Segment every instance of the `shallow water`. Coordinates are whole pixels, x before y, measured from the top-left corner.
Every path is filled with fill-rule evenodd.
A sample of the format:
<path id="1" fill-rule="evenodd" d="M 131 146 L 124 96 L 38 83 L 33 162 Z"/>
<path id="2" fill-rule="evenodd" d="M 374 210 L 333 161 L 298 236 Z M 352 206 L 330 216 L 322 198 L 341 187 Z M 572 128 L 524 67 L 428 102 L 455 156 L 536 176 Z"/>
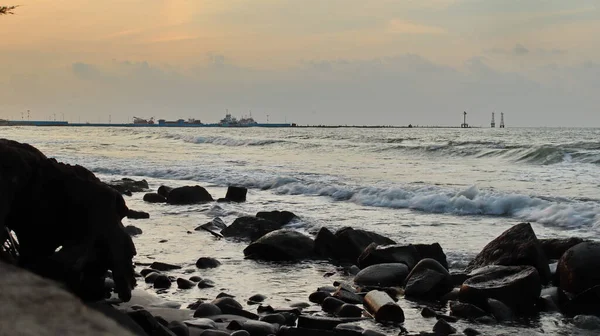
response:
<path id="1" fill-rule="evenodd" d="M 229 225 L 236 217 L 265 210 L 291 210 L 302 218 L 294 227 L 311 234 L 323 225 L 333 230 L 345 226 L 368 229 L 388 236 L 400 243 L 441 243 L 453 268 L 461 268 L 492 239 L 511 226 L 522 221 L 531 221 L 538 237 L 583 236 L 597 239 L 600 220 L 600 129 L 313 129 L 298 128 L 278 129 L 141 129 L 113 128 L 0 128 L 0 136 L 32 144 L 52 158 L 85 166 L 107 181 L 125 176 L 147 179 L 153 189 L 163 184 L 174 186 L 201 184 L 216 198 L 224 196 L 228 183 L 250 187 L 247 203 L 176 206 L 143 203 L 141 193 L 125 199 L 131 208 L 149 212 L 150 220 L 124 220 L 141 228 L 145 233 L 135 238 L 139 262 L 156 260 L 184 265 L 184 269 L 173 274 L 187 277 L 197 275 L 212 279 L 218 286 L 212 289 L 180 291 L 174 288 L 159 296 L 186 304 L 198 298 L 212 298 L 222 290 L 236 295 L 242 303 L 255 292 L 269 296 L 267 303 L 280 306 L 300 301 L 307 302 L 309 293 L 336 280 L 352 281 L 349 277 L 338 274 L 327 278 L 322 275 L 337 268 L 325 262 L 280 265 L 244 260 L 242 251 L 247 244 L 216 239 L 207 233 L 192 229 L 219 216 Z M 585 334 L 560 316 L 546 314 L 525 325 L 473 326 L 487 335 L 512 334 Z M 430 330 L 435 321 L 421 318 L 418 304 L 401 300 L 407 319 L 404 325 L 410 331 Z M 202 256 L 214 256 L 224 264 L 218 269 L 198 271 L 195 267 L 195 261 Z M 395 334 L 399 331 L 363 322 L 365 326 Z M 461 330 L 468 325 L 459 322 L 456 327 Z"/>

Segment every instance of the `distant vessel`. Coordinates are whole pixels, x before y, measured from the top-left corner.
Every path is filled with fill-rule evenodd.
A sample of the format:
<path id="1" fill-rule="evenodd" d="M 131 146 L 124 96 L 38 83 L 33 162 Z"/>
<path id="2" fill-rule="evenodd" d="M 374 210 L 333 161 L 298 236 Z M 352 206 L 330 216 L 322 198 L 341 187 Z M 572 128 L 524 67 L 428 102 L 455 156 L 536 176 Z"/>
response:
<path id="1" fill-rule="evenodd" d="M 250 116 L 251 117 L 243 117 L 239 120 L 238 120 L 234 117 L 231 116 L 231 114 L 227 113 L 225 117 L 226 118 L 221 119 L 219 123 L 220 126 L 229 127 L 244 127 L 255 126 L 259 124 Z"/>
<path id="2" fill-rule="evenodd" d="M 154 119 L 153 117 L 149 119 L 145 119 L 133 116 L 133 123 L 137 125 L 142 125 L 146 124 L 147 125 L 151 125 L 155 124 Z"/>

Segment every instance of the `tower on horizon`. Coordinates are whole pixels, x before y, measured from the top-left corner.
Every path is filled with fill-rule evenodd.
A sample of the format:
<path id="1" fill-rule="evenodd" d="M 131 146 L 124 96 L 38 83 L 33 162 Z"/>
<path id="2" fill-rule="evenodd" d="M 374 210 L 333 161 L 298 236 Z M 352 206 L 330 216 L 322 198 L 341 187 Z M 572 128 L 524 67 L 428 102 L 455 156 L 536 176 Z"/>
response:
<path id="1" fill-rule="evenodd" d="M 495 112 L 492 112 L 491 127 L 491 128 L 495 128 Z"/>
<path id="2" fill-rule="evenodd" d="M 504 118 L 504 114 L 505 113 L 501 112 L 501 118 L 499 128 L 505 128 Z"/>
<path id="3" fill-rule="evenodd" d="M 467 112 L 465 110 L 463 113 L 464 117 L 462 125 L 461 123 L 461 128 L 468 128 L 469 126 L 466 121 Z"/>

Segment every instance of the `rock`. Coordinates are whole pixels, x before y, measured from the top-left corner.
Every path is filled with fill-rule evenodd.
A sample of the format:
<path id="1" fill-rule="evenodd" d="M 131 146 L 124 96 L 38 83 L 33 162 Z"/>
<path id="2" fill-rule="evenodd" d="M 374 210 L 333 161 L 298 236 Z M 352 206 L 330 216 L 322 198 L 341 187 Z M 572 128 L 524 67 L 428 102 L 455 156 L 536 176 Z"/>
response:
<path id="1" fill-rule="evenodd" d="M 190 334 L 189 328 L 183 323 L 178 321 L 171 321 L 167 326 L 167 328 L 177 336 L 189 336 Z"/>
<path id="2" fill-rule="evenodd" d="M 402 263 L 388 263 L 386 264 L 378 264 L 370 266 L 362 270 L 355 276 L 354 281 L 358 286 L 376 286 L 385 287 L 402 286 L 409 272 L 408 267 Z"/>
<path id="3" fill-rule="evenodd" d="M 362 316 L 362 309 L 356 305 L 352 304 L 345 303 L 337 310 L 336 315 L 340 317 L 358 317 Z"/>
<path id="4" fill-rule="evenodd" d="M 574 296 L 559 289 L 558 293 L 559 295 L 558 301 L 562 312 L 566 315 L 570 316 L 581 315 L 591 315 L 600 316 L 600 286 L 595 286 Z"/>
<path id="5" fill-rule="evenodd" d="M 262 302 L 267 298 L 265 295 L 259 294 L 255 294 L 248 299 L 248 305 L 257 304 L 261 303 Z"/>
<path id="6" fill-rule="evenodd" d="M 229 237 L 243 239 L 248 239 L 252 241 L 255 241 L 266 234 L 273 231 L 280 229 L 282 225 L 276 222 L 256 217 L 249 217 L 247 216 L 238 218 L 229 226 L 221 231 L 221 234 L 225 237 Z"/>
<path id="7" fill-rule="evenodd" d="M 600 271 L 597 266 L 600 259 L 600 243 L 596 242 L 583 242 L 572 247 L 565 252 L 560 259 L 557 267 L 557 271 L 559 279 L 559 287 L 565 291 L 576 295 L 586 290 L 595 286 L 600 285 Z"/>
<path id="8" fill-rule="evenodd" d="M 340 285 L 337 290 L 333 293 L 333 297 L 337 298 L 347 303 L 356 304 L 362 304 L 363 302 L 363 298 L 357 294 L 355 290 L 350 286 L 348 286 Z"/>
<path id="9" fill-rule="evenodd" d="M 208 257 L 202 257 L 198 259 L 196 263 L 196 267 L 200 269 L 204 269 L 215 268 L 221 265 L 221 264 L 217 259 Z"/>
<path id="10" fill-rule="evenodd" d="M 371 243 L 361 254 L 358 259 L 358 266 L 361 268 L 365 268 L 372 265 L 387 263 L 404 263 L 408 268 L 410 270 L 418 263 L 421 258 L 416 248 L 412 245 L 404 246 L 396 245 L 380 246 L 375 243 Z"/>
<path id="11" fill-rule="evenodd" d="M 146 193 L 143 197 L 143 201 L 150 203 L 166 203 L 166 197 L 163 196 L 156 193 Z"/>
<path id="12" fill-rule="evenodd" d="M 298 317 L 298 328 L 303 328 L 317 330 L 333 330 L 337 325 L 348 322 L 348 321 L 341 318 L 324 317 L 320 316 L 310 315 L 302 315 Z M 306 335 L 313 335 L 311 334 L 303 334 Z"/>
<path id="13" fill-rule="evenodd" d="M 236 300 L 231 297 L 222 297 L 214 300 L 213 300 L 212 304 L 213 304 L 219 307 L 222 311 L 225 306 L 228 306 L 233 307 L 239 309 L 243 309 L 242 305 L 236 301 Z"/>
<path id="14" fill-rule="evenodd" d="M 176 265 L 175 265 L 159 262 L 153 262 L 150 266 L 151 269 L 157 270 L 163 272 L 180 269 L 183 267 Z"/>
<path id="15" fill-rule="evenodd" d="M 435 317 L 438 315 L 434 310 L 428 307 L 424 307 L 421 312 L 421 316 L 428 318 Z"/>
<path id="16" fill-rule="evenodd" d="M 168 193 L 167 199 L 167 204 L 180 205 L 193 204 L 211 202 L 215 200 L 212 197 L 206 190 L 206 189 L 200 186 L 186 186 L 173 189 Z"/>
<path id="17" fill-rule="evenodd" d="M 107 184 L 111 187 L 122 194 L 129 194 L 133 192 L 141 192 L 150 189 L 146 180 L 136 181 L 132 179 L 128 178 L 123 178 L 120 180 L 112 181 Z"/>
<path id="18" fill-rule="evenodd" d="M 129 209 L 128 213 L 127 214 L 127 218 L 132 219 L 146 219 L 150 218 L 150 215 L 148 213 L 141 211 L 137 211 Z"/>
<path id="19" fill-rule="evenodd" d="M 248 331 L 244 330 L 237 330 L 230 334 L 230 336 L 251 336 L 251 335 Z"/>
<path id="20" fill-rule="evenodd" d="M 551 280 L 551 276 L 548 261 L 542 247 L 529 223 L 522 223 L 514 226 L 507 230 L 498 237 L 486 245 L 483 250 L 479 253 L 475 259 L 471 261 L 466 269 L 469 272 L 475 269 L 490 265 L 517 266 L 529 265 L 535 267 L 539 274 L 542 284 L 548 284 Z"/>
<path id="21" fill-rule="evenodd" d="M 436 260 L 439 263 L 447 270 L 449 269 L 446 256 L 440 244 L 438 243 L 431 244 L 413 244 L 419 255 L 422 259 L 428 258 Z"/>
<path id="22" fill-rule="evenodd" d="M 203 331 L 202 330 L 201 336 L 229 336 L 232 335 L 228 332 L 217 330 L 208 329 Z"/>
<path id="23" fill-rule="evenodd" d="M 537 270 L 531 266 L 490 266 L 474 271 L 475 275 L 465 281 L 461 287 L 459 295 L 460 301 L 465 302 L 472 303 L 481 307 L 486 305 L 487 299 L 492 298 L 501 301 L 507 305 L 517 313 L 523 313 L 527 314 L 533 312 L 535 304 L 541 293 L 541 281 Z"/>
<path id="24" fill-rule="evenodd" d="M 475 319 L 476 324 L 477 323 L 489 325 L 495 324 L 497 323 L 496 319 L 492 316 L 487 316 L 487 315 Z"/>
<path id="25" fill-rule="evenodd" d="M 329 297 L 324 299 L 321 305 L 322 309 L 326 312 L 331 314 L 335 314 L 345 303 L 345 302 L 339 299 L 333 297 Z"/>
<path id="26" fill-rule="evenodd" d="M 221 309 L 216 305 L 212 303 L 200 303 L 196 309 L 193 316 L 196 317 L 206 317 L 218 315 L 221 315 L 222 313 Z"/>
<path id="27" fill-rule="evenodd" d="M 166 289 L 171 287 L 171 280 L 165 275 L 159 274 L 154 280 L 153 284 L 155 289 Z"/>
<path id="28" fill-rule="evenodd" d="M 225 199 L 235 202 L 245 202 L 246 200 L 247 190 L 248 189 L 243 187 L 229 186 L 226 194 Z"/>
<path id="29" fill-rule="evenodd" d="M 336 249 L 335 253 L 340 260 L 347 260 L 353 262 L 357 262 L 358 258 L 362 253 L 371 243 L 375 243 L 378 245 L 392 245 L 396 243 L 393 240 L 378 234 L 369 231 L 357 229 L 353 229 L 349 227 L 345 227 L 340 229 L 335 233 L 336 239 L 335 247 Z"/>
<path id="30" fill-rule="evenodd" d="M 189 280 L 181 278 L 177 278 L 176 282 L 179 289 L 190 289 L 196 286 L 196 283 L 193 282 Z"/>
<path id="31" fill-rule="evenodd" d="M 129 225 L 124 228 L 125 232 L 126 232 L 131 236 L 133 236 L 137 235 L 142 234 L 142 230 L 132 225 Z"/>
<path id="32" fill-rule="evenodd" d="M 157 193 L 161 196 L 162 196 L 166 199 L 173 188 L 166 186 L 162 185 L 157 189 Z"/>
<path id="33" fill-rule="evenodd" d="M 216 285 L 214 283 L 212 280 L 208 279 L 203 279 L 198 282 L 197 287 L 201 289 L 212 288 Z"/>
<path id="34" fill-rule="evenodd" d="M 161 275 L 161 273 L 155 272 L 150 272 L 152 273 L 148 273 L 145 277 L 145 282 L 148 283 L 154 283 L 157 278 L 157 277 Z"/>
<path id="35" fill-rule="evenodd" d="M 309 301 L 314 303 L 321 304 L 327 297 L 331 297 L 331 294 L 327 292 L 319 291 L 318 291 L 311 293 L 309 296 Z"/>
<path id="36" fill-rule="evenodd" d="M 245 330 L 253 336 L 263 336 L 276 335 L 278 332 L 279 326 L 273 325 L 269 323 L 261 321 L 248 320 L 240 323 L 240 322 L 233 320 L 226 329 L 235 330 Z"/>
<path id="37" fill-rule="evenodd" d="M 307 308 L 311 306 L 309 303 L 305 302 L 297 302 L 290 304 L 290 307 L 293 308 L 297 308 L 301 310 Z"/>
<path id="38" fill-rule="evenodd" d="M 270 314 L 263 316 L 259 319 L 261 321 L 273 324 L 283 325 L 286 324 L 286 319 L 282 314 L 276 313 L 274 314 Z"/>
<path id="39" fill-rule="evenodd" d="M 235 298 L 235 295 L 232 295 L 225 292 L 220 292 L 216 297 L 216 298 L 220 298 L 225 297 Z"/>
<path id="40" fill-rule="evenodd" d="M 297 217 L 294 213 L 287 211 L 272 211 L 268 212 L 264 211 L 262 212 L 258 212 L 256 215 L 257 218 L 261 218 L 272 221 L 279 224 L 281 226 L 287 225 L 288 224 Z"/>
<path id="41" fill-rule="evenodd" d="M 46 278 L 62 283 L 84 301 L 102 300 L 105 296 L 104 277 L 107 270 L 113 270 L 116 291 L 124 302 L 130 299 L 132 287 L 136 286 L 132 260 L 136 252 L 132 239 L 124 230 L 121 220 L 127 215 L 128 209 L 122 195 L 117 191 L 101 181 L 90 171 L 80 166 L 64 164 L 48 158 L 32 146 L 0 138 L 0 246 L 9 238 L 6 228 L 12 230 L 18 242 L 19 266 Z M 3 253 L 5 258 L 15 260 L 7 253 Z"/>
<path id="42" fill-rule="evenodd" d="M 219 232 L 227 227 L 227 226 L 221 218 L 217 217 L 212 220 L 212 221 L 195 228 L 196 231 L 204 230 L 208 230 L 216 232 Z"/>
<path id="43" fill-rule="evenodd" d="M 156 273 L 160 273 L 160 271 L 156 269 L 148 268 L 140 270 L 140 274 L 143 278 L 144 277 L 151 273 L 156 272 Z"/>
<path id="44" fill-rule="evenodd" d="M 463 334 L 466 336 L 476 336 L 481 334 L 480 332 L 472 328 L 468 327 L 463 330 Z"/>
<path id="45" fill-rule="evenodd" d="M 199 282 L 203 279 L 199 276 L 193 276 L 188 279 L 191 281 L 195 282 Z"/>
<path id="46" fill-rule="evenodd" d="M 366 329 L 368 330 L 364 330 L 362 334 L 360 335 L 365 336 L 387 336 L 384 334 L 376 331 L 370 330 Z M 402 327 L 399 328 L 402 329 Z M 402 331 L 401 332 L 402 334 Z"/>
<path id="47" fill-rule="evenodd" d="M 250 259 L 270 261 L 295 261 L 312 258 L 314 255 L 314 243 L 311 238 L 295 230 L 287 229 L 280 229 L 266 234 L 246 247 L 243 252 L 246 258 Z"/>
<path id="48" fill-rule="evenodd" d="M 453 282 L 450 273 L 440 263 L 433 259 L 425 258 L 420 261 L 412 270 L 406 279 L 405 294 L 408 297 L 423 298 L 436 299 L 441 297 L 449 292 L 453 289 Z"/>
<path id="49" fill-rule="evenodd" d="M 174 336 L 175 334 L 173 333 L 162 324 L 150 313 L 144 309 L 136 310 L 128 311 L 127 315 L 137 323 L 148 335 L 157 336 Z"/>
<path id="50" fill-rule="evenodd" d="M 364 300 L 364 308 L 374 317 L 377 322 L 386 322 L 403 323 L 405 319 L 403 309 L 398 305 L 397 305 L 387 293 L 380 291 L 374 290 L 366 293 Z"/>
<path id="51" fill-rule="evenodd" d="M 433 328 L 433 330 L 436 334 L 437 335 L 448 335 L 456 333 L 457 330 L 449 324 L 445 320 L 441 319 L 439 319 L 436 323 Z"/>
<path id="52" fill-rule="evenodd" d="M 474 305 L 457 301 L 451 301 L 449 307 L 450 305 L 450 311 L 451 315 L 462 318 L 471 320 L 475 320 L 475 319 L 486 315 L 486 312 L 480 308 Z"/>
<path id="53" fill-rule="evenodd" d="M 453 286 L 459 286 L 463 284 L 466 279 L 468 279 L 468 274 L 464 272 L 458 271 L 453 271 L 449 273 L 451 274 Z"/>
<path id="54" fill-rule="evenodd" d="M 576 245 L 585 241 L 584 239 L 576 237 L 570 237 L 568 238 L 540 239 L 539 239 L 542 249 L 548 260 L 556 260 L 560 259 L 565 252 L 572 247 Z"/>
<path id="55" fill-rule="evenodd" d="M 498 322 L 512 321 L 514 317 L 511 309 L 502 302 L 491 298 L 487 299 L 487 311 L 491 313 Z"/>
<path id="56" fill-rule="evenodd" d="M 337 254 L 337 238 L 330 230 L 325 227 L 321 227 L 318 232 L 315 239 L 315 253 L 320 256 L 324 258 L 334 259 L 338 259 L 339 257 Z"/>
<path id="57" fill-rule="evenodd" d="M 585 315 L 578 315 L 574 317 L 573 322 L 574 325 L 579 328 L 589 330 L 600 330 L 600 318 L 595 316 Z"/>

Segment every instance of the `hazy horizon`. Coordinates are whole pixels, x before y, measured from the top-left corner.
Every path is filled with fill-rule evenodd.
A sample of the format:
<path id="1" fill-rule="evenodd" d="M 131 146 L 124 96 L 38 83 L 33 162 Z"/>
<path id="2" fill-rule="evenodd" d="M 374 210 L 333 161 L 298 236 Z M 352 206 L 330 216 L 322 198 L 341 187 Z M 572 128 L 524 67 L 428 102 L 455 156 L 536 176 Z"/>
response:
<path id="1" fill-rule="evenodd" d="M 260 122 L 293 122 L 300 124 L 355 125 L 460 125 L 463 111 L 467 111 L 470 125 L 488 127 L 493 110 L 498 124 L 500 112 L 504 112 L 507 126 L 600 126 L 600 43 L 600 5 L 590 0 L 561 1 L 557 0 L 498 1 L 470 0 L 373 1 L 343 0 L 318 1 L 232 0 L 225 1 L 139 0 L 93 2 L 35 0 L 5 5 L 21 5 L 14 14 L 0 17 L 0 61 L 4 65 L 0 77 L 0 118 L 19 119 L 30 110 L 32 119 L 64 118 L 71 121 L 107 122 L 110 114 L 112 122 L 129 122 L 133 116 L 172 119 L 191 117 L 214 123 L 223 117 L 226 108 L 235 116 L 251 114 Z"/>

